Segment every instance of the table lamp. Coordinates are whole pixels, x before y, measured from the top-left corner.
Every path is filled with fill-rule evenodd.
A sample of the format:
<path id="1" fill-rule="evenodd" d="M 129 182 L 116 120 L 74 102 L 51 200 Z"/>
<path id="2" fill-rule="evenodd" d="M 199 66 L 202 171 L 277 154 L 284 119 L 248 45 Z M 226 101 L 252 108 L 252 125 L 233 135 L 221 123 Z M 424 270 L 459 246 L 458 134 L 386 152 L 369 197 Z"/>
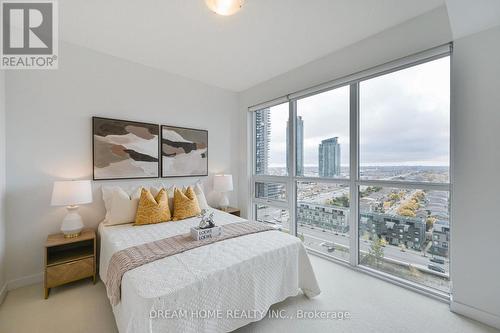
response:
<path id="1" fill-rule="evenodd" d="M 229 201 L 226 193 L 233 190 L 233 184 L 232 175 L 228 174 L 223 174 L 221 175 L 215 175 L 214 178 L 214 191 L 222 193 L 221 194 L 221 198 L 219 204 L 219 208 L 226 211 L 229 205 Z"/>
<path id="2" fill-rule="evenodd" d="M 78 237 L 81 233 L 83 226 L 82 218 L 78 212 L 78 205 L 90 203 L 92 202 L 92 192 L 90 180 L 71 181 L 55 181 L 54 183 L 51 204 L 53 206 L 66 206 L 68 212 L 62 221 L 61 230 L 65 238 L 69 238 Z"/>

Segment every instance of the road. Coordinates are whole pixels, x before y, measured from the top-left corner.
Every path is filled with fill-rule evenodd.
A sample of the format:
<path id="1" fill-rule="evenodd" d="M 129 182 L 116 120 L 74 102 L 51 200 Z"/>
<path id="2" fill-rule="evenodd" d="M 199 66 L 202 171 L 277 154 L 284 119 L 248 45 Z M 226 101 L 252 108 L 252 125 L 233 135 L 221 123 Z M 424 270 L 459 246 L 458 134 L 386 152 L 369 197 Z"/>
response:
<path id="1" fill-rule="evenodd" d="M 306 245 L 319 251 L 331 254 L 327 252 L 326 247 L 319 245 L 324 242 L 332 242 L 338 245 L 349 247 L 349 237 L 345 234 L 340 233 L 337 235 L 329 231 L 322 232 L 322 229 L 306 227 L 298 227 L 298 234 L 304 234 L 304 241 Z M 405 252 L 402 252 L 399 247 L 388 245 L 384 247 L 384 256 L 385 258 L 406 264 L 410 264 L 424 271 L 428 271 L 428 264 L 437 264 L 430 262 L 431 255 L 424 257 L 421 252 L 407 249 Z M 367 253 L 370 249 L 370 241 L 360 240 L 360 251 Z M 445 260 L 445 264 L 436 266 L 442 266 L 446 272 L 449 272 L 449 260 L 446 258 L 441 258 Z"/>

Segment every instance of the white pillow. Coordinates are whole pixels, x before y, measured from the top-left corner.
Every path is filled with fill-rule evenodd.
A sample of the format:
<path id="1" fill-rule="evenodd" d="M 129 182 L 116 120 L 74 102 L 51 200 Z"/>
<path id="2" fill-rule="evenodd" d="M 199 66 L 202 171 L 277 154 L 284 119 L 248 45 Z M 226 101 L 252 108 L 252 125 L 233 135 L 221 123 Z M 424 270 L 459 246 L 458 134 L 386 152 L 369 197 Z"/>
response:
<path id="1" fill-rule="evenodd" d="M 111 212 L 112 202 L 113 192 L 119 189 L 122 189 L 118 186 L 102 186 L 101 191 L 102 189 L 102 194 L 105 207 L 106 211 L 105 222 L 108 220 L 110 212 Z"/>
<path id="2" fill-rule="evenodd" d="M 200 183 L 196 183 L 194 186 L 194 191 L 197 197 L 198 202 L 200 209 L 208 209 L 209 207 L 207 201 Z"/>
<path id="3" fill-rule="evenodd" d="M 111 208 L 112 202 L 111 203 L 113 192 L 118 190 L 122 190 L 130 195 L 135 192 L 138 188 L 143 188 L 140 186 L 133 186 L 123 187 L 116 185 L 110 185 L 106 186 L 101 186 L 103 200 L 105 205 L 107 212 L 109 212 Z"/>
<path id="4" fill-rule="evenodd" d="M 120 224 L 131 223 L 135 221 L 135 219 L 139 202 L 142 188 L 138 188 L 130 195 L 121 188 L 116 186 L 111 193 L 111 204 L 110 208 L 107 212 L 106 216 L 105 225 L 116 225 Z"/>

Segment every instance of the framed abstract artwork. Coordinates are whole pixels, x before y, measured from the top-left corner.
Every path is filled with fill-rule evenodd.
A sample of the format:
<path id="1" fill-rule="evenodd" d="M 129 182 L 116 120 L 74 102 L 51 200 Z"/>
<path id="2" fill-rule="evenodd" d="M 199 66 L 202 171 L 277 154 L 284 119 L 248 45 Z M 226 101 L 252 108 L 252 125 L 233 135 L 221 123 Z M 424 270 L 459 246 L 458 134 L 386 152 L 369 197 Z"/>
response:
<path id="1" fill-rule="evenodd" d="M 159 125 L 147 123 L 97 117 L 93 117 L 93 180 L 99 180 L 153 178 L 159 178 Z"/>
<path id="2" fill-rule="evenodd" d="M 177 177 L 204 176 L 208 176 L 208 131 L 206 130 L 177 127 L 163 125 L 161 128 L 161 145 L 162 167 L 162 177 Z"/>

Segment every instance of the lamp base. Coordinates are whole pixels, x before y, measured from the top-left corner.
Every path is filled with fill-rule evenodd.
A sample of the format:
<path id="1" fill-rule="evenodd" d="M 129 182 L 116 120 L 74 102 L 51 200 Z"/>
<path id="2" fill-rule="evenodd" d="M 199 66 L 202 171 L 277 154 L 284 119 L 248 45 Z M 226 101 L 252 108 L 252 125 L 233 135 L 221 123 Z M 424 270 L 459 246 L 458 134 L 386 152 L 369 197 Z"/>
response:
<path id="1" fill-rule="evenodd" d="M 224 211 L 226 211 L 229 205 L 229 201 L 226 193 L 224 192 L 222 192 L 219 204 L 219 208 Z"/>
<path id="2" fill-rule="evenodd" d="M 61 228 L 61 232 L 63 233 L 65 238 L 72 238 L 77 237 L 81 234 L 81 230 L 82 230 L 84 226 L 81 217 L 78 212 L 78 206 L 68 206 L 67 208 L 68 212 L 62 222 Z"/>
<path id="3" fill-rule="evenodd" d="M 64 238 L 75 238 L 80 236 L 81 235 L 81 231 L 77 233 L 68 234 L 64 234 Z"/>

